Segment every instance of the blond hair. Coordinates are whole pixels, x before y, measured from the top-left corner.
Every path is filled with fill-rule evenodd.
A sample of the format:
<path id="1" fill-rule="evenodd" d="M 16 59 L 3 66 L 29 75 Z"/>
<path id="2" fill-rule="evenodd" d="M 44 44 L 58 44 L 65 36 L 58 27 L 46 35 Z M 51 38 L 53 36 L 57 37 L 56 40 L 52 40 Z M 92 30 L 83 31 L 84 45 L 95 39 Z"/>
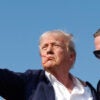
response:
<path id="1" fill-rule="evenodd" d="M 67 33 L 61 30 L 51 30 L 53 31 L 48 31 L 43 33 L 40 37 L 39 42 L 39 46 L 40 46 L 42 38 L 45 36 L 43 35 L 52 34 L 56 34 L 64 38 L 66 43 L 65 43 L 67 47 L 68 47 L 70 51 L 74 52 L 76 55 L 75 45 L 73 41 L 73 35 L 69 33 Z"/>

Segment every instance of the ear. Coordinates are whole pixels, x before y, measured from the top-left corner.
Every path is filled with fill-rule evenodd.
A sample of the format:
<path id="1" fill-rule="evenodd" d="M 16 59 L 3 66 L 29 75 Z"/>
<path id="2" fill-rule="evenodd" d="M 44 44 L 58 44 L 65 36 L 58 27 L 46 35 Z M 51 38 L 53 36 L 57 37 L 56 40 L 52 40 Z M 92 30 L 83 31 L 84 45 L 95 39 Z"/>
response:
<path id="1" fill-rule="evenodd" d="M 70 60 L 74 62 L 76 58 L 76 54 L 73 52 L 71 52 L 70 55 Z"/>

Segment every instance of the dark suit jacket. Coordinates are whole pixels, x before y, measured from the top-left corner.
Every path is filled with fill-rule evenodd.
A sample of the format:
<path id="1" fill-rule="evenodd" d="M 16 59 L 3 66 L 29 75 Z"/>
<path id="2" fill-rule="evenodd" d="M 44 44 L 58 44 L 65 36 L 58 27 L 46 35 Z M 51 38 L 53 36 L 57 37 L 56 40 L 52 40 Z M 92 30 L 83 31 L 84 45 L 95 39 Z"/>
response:
<path id="1" fill-rule="evenodd" d="M 98 100 L 100 100 L 100 81 L 99 79 L 97 86 L 97 90 Z"/>
<path id="2" fill-rule="evenodd" d="M 10 71 L 6 69 L 0 69 L 0 95 L 6 99 L 9 100 L 55 100 L 55 95 L 53 87 L 48 79 L 45 75 L 45 72 L 42 70 L 29 70 L 24 73 L 17 73 Z M 94 97 L 94 100 L 97 100 L 95 99 L 96 97 L 96 92 L 94 88 L 93 89 L 92 85 L 87 82 L 87 84 L 90 88 Z"/>

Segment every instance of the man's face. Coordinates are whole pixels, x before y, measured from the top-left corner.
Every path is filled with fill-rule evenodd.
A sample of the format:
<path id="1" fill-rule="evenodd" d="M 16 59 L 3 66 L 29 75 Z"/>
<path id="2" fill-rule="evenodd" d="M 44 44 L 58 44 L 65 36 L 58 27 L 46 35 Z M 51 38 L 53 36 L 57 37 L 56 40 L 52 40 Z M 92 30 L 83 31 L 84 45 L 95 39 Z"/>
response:
<path id="1" fill-rule="evenodd" d="M 93 52 L 96 57 L 100 59 L 100 36 L 98 36 L 94 38 L 95 51 Z"/>
<path id="2" fill-rule="evenodd" d="M 95 50 L 100 50 L 100 36 L 98 36 L 94 38 Z"/>
<path id="3" fill-rule="evenodd" d="M 70 57 L 67 49 L 68 49 L 65 43 L 64 38 L 61 38 L 63 37 L 56 35 L 58 34 L 53 34 L 51 35 L 50 34 L 43 36 L 43 37 L 40 44 L 40 53 L 42 60 L 42 64 L 44 68 L 45 69 L 49 69 L 54 68 L 60 66 L 67 66 L 68 63 L 70 63 Z"/>

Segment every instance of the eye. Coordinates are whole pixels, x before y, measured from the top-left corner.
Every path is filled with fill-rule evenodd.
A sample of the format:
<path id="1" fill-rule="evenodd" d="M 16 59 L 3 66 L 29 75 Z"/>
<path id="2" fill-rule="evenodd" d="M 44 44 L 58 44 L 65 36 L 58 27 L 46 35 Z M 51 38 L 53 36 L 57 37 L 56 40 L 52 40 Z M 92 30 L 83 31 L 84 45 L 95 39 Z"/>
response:
<path id="1" fill-rule="evenodd" d="M 56 47 L 62 47 L 61 44 L 54 43 L 53 46 Z"/>
<path id="2" fill-rule="evenodd" d="M 46 44 L 42 46 L 41 47 L 42 50 L 46 50 L 47 49 L 47 45 Z"/>

